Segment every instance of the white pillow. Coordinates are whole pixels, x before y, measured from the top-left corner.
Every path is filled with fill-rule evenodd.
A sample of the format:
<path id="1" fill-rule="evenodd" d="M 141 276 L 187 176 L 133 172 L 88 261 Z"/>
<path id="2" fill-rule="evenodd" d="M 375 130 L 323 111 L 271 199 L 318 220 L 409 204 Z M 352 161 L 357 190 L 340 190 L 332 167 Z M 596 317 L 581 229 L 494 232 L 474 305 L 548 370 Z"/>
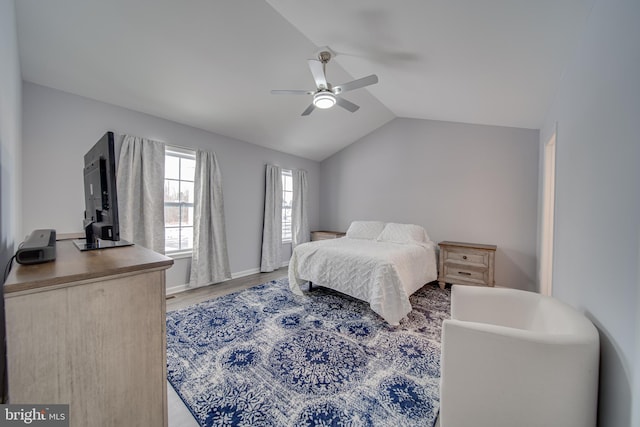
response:
<path id="1" fill-rule="evenodd" d="M 426 231 L 422 226 L 410 224 L 387 223 L 384 229 L 377 239 L 379 241 L 385 241 L 397 243 L 428 243 L 430 240 Z"/>
<path id="2" fill-rule="evenodd" d="M 349 227 L 346 233 L 346 237 L 350 238 L 359 239 L 363 239 L 374 240 L 378 237 L 385 227 L 385 223 L 380 221 L 353 221 Z"/>

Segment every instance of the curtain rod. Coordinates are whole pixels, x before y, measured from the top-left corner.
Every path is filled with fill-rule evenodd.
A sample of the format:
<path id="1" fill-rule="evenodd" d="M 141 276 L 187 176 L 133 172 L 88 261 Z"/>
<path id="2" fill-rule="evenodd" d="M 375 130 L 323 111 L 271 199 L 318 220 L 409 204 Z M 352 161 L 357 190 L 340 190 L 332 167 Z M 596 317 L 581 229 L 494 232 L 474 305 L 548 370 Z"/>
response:
<path id="1" fill-rule="evenodd" d="M 183 150 L 196 152 L 196 151 L 200 150 L 204 151 L 208 151 L 210 150 L 203 150 L 199 148 L 189 147 L 164 141 L 158 140 L 153 138 L 141 137 L 134 135 L 123 133 L 121 135 L 123 141 L 125 136 L 137 137 L 138 138 L 146 139 L 154 141 L 161 143 L 165 145 L 165 147 L 172 147 Z"/>

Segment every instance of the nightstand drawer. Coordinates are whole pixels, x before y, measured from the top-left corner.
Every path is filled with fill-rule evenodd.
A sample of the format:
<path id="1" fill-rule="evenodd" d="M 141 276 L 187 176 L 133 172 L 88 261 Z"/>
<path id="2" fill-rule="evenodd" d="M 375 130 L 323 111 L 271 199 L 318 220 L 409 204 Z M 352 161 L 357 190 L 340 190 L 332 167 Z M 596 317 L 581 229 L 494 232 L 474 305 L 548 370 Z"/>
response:
<path id="1" fill-rule="evenodd" d="M 475 270 L 464 268 L 463 266 L 453 265 L 445 265 L 444 270 L 444 278 L 446 282 L 473 282 L 479 284 L 486 284 L 487 280 L 487 270 Z"/>
<path id="2" fill-rule="evenodd" d="M 446 251 L 446 255 L 445 262 L 450 261 L 475 264 L 479 265 L 488 266 L 488 253 L 485 251 L 480 251 L 476 252 L 468 249 L 464 250 L 460 250 L 456 248 L 448 248 Z"/>

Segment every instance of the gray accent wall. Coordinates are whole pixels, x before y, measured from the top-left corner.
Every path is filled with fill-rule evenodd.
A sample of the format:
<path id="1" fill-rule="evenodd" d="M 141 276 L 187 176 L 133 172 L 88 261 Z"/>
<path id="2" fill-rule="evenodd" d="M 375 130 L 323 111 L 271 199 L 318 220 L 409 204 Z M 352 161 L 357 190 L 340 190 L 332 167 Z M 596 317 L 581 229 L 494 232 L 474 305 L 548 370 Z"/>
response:
<path id="1" fill-rule="evenodd" d="M 17 248 L 17 244 L 23 239 L 19 234 L 20 224 L 20 195 L 21 135 L 21 80 L 15 20 L 15 9 L 13 0 L 0 0 L 0 264 L 3 273 L 7 264 Z M 4 403 L 7 396 L 5 372 L 6 372 L 4 297 L 0 286 L 0 371 L 0 402 Z M 0 284 L 4 284 L 4 276 Z"/>
<path id="2" fill-rule="evenodd" d="M 640 426 L 640 142 L 640 3 L 636 0 L 597 0 L 593 7 L 578 48 L 564 73 L 555 101 L 548 114 L 541 132 L 540 146 L 548 139 L 557 123 L 555 234 L 553 293 L 555 297 L 576 307 L 591 319 L 600 332 L 601 356 L 599 403 L 599 425 L 609 427 Z"/>
<path id="3" fill-rule="evenodd" d="M 222 171 L 227 236 L 231 273 L 257 272 L 260 262 L 263 217 L 265 163 L 273 163 L 288 169 L 306 169 L 309 174 L 309 198 L 310 226 L 315 229 L 318 225 L 319 177 L 319 163 L 145 114 L 27 82 L 23 84 L 24 122 L 23 196 L 24 216 L 23 232 L 39 228 L 54 228 L 60 233 L 81 232 L 84 208 L 83 189 L 83 156 L 106 131 L 114 131 L 116 135 L 129 134 L 153 139 L 175 145 L 197 149 L 206 149 L 215 152 Z M 180 286 L 187 282 L 190 259 L 177 259 L 174 266 L 167 272 L 167 287 Z M 289 254 L 285 247 L 284 255 Z"/>
<path id="4" fill-rule="evenodd" d="M 14 1 L 1 0 L 0 5 L 0 174 L 0 259 L 3 271 L 6 264 L 14 252 L 15 244 L 23 239 L 20 233 L 20 201 L 19 196 L 20 186 L 21 144 L 21 131 L 22 123 L 21 114 L 22 96 L 21 92 L 22 87 L 18 53 Z"/>
<path id="5" fill-rule="evenodd" d="M 536 290 L 536 244 L 538 177 L 538 131 L 521 129 L 402 118 L 397 118 L 321 163 L 320 224 L 323 229 L 345 231 L 352 220 L 380 220 L 390 222 L 413 223 L 424 226 L 435 243 L 445 240 L 497 244 L 496 263 L 496 285 L 531 290 Z"/>

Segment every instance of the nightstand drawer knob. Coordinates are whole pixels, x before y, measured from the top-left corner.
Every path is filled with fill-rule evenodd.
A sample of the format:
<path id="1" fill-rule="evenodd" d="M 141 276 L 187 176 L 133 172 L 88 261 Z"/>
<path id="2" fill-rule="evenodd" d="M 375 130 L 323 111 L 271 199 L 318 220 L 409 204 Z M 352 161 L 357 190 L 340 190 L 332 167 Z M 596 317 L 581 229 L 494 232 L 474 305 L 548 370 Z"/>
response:
<path id="1" fill-rule="evenodd" d="M 459 271 L 458 274 L 462 275 L 466 275 L 470 276 L 471 274 L 472 273 L 461 271 Z"/>
<path id="2" fill-rule="evenodd" d="M 465 261 L 467 258 L 467 256 L 465 255 L 462 257 Z"/>

